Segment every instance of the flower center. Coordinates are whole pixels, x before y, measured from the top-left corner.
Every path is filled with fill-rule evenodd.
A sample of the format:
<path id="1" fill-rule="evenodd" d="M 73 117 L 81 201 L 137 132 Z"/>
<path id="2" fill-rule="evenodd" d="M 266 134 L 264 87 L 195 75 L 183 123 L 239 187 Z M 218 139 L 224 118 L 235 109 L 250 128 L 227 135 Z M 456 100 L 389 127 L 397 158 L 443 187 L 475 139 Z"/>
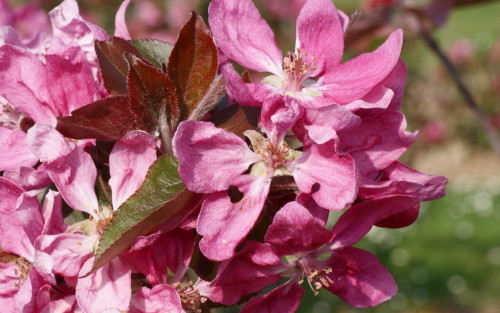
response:
<path id="1" fill-rule="evenodd" d="M 4 126 L 11 129 L 18 129 L 19 127 L 19 123 L 23 117 L 22 113 L 21 113 L 14 108 L 11 104 L 7 102 L 4 98 L 0 97 L 0 126 Z"/>
<path id="2" fill-rule="evenodd" d="M 309 70 L 313 70 L 318 67 L 311 65 L 317 59 L 313 56 L 309 57 L 307 52 L 302 52 L 299 47 L 296 51 L 292 52 L 288 52 L 284 58 L 282 64 L 283 70 L 287 75 L 288 79 L 285 86 L 285 90 L 293 93 L 301 90 L 304 81 L 307 77 L 306 75 Z M 309 65 L 306 61 L 308 57 L 310 60 Z"/>
<path id="3" fill-rule="evenodd" d="M 28 277 L 30 271 L 32 267 L 32 264 L 28 261 L 22 257 L 18 257 L 13 263 L 19 268 L 15 270 L 15 274 L 19 276 L 20 280 L 16 281 L 15 286 L 16 288 L 20 288 L 21 286 Z"/>
<path id="4" fill-rule="evenodd" d="M 334 280 L 328 276 L 332 271 L 332 269 L 324 264 L 321 260 L 314 259 L 310 257 L 303 257 L 299 262 L 300 267 L 301 267 L 311 289 L 316 296 L 319 293 L 316 291 L 324 287 L 327 288 L 334 284 Z"/>
<path id="5" fill-rule="evenodd" d="M 180 297 L 183 309 L 188 313 L 202 313 L 201 305 L 207 301 L 207 298 L 200 295 L 200 293 L 193 287 L 194 283 L 190 281 L 186 283 L 175 283 L 172 285 L 177 291 Z"/>

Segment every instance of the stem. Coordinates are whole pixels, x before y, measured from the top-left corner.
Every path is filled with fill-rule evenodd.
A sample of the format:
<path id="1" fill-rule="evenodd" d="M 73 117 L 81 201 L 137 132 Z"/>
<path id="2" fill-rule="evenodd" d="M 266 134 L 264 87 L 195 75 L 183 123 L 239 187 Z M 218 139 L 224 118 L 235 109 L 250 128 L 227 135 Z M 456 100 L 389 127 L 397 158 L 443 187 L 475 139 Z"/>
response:
<path id="1" fill-rule="evenodd" d="M 427 45 L 439 58 L 445 66 L 450 74 L 459 91 L 462 95 L 467 105 L 473 112 L 480 125 L 486 133 L 491 147 L 496 154 L 500 155 L 500 140 L 494 128 L 489 124 L 485 114 L 482 111 L 469 90 L 464 83 L 457 69 L 441 49 L 437 41 L 424 29 L 420 29 L 420 35 L 421 37 Z"/>

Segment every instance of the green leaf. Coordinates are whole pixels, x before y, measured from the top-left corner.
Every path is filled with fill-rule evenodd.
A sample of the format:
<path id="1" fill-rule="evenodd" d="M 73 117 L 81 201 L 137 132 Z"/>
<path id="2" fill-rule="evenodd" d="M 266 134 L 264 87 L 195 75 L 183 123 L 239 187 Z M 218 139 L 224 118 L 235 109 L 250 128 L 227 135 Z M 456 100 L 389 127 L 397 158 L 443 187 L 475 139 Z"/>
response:
<path id="1" fill-rule="evenodd" d="M 125 40 L 118 37 L 112 37 L 111 39 L 104 41 L 95 41 L 95 49 L 98 59 L 105 88 L 109 93 L 114 95 L 127 94 L 127 82 L 128 64 L 124 57 L 124 53 L 127 52 L 141 58 L 139 50 Z"/>
<path id="2" fill-rule="evenodd" d="M 181 111 L 181 120 L 185 120 L 192 116 L 193 112 L 207 112 L 215 106 L 220 98 L 216 100 L 212 99 L 217 96 L 222 97 L 220 84 L 224 84 L 219 80 L 214 83 L 218 66 L 218 60 L 217 49 L 211 36 L 208 28 L 199 15 L 193 12 L 189 21 L 182 27 L 177 40 L 170 55 L 167 70 L 168 74 L 173 82 L 179 99 L 179 103 Z M 199 114 L 195 115 L 200 119 Z"/>
<path id="3" fill-rule="evenodd" d="M 150 168 L 142 185 L 137 192 L 130 197 L 121 205 L 104 231 L 101 236 L 96 254 L 92 272 L 103 266 L 128 249 L 132 242 L 139 236 L 150 234 L 161 226 L 164 231 L 172 230 L 180 224 L 197 206 L 203 196 L 186 190 L 179 177 L 177 170 L 178 163 L 171 154 L 158 159 Z"/>
<path id="4" fill-rule="evenodd" d="M 147 39 L 142 39 L 140 40 L 132 40 L 128 42 L 130 43 L 138 49 L 143 57 L 157 67 L 162 68 L 162 64 L 168 64 L 168 60 L 170 55 L 173 48 L 173 45 L 169 43 L 157 40 Z"/>

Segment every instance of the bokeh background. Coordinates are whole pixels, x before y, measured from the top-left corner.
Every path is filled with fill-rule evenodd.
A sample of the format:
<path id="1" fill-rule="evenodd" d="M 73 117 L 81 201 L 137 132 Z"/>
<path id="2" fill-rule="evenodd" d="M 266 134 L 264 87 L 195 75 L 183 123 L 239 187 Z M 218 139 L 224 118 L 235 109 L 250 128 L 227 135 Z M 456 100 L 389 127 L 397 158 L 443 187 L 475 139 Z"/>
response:
<path id="1" fill-rule="evenodd" d="M 445 198 L 422 204 L 420 218 L 414 225 L 400 230 L 374 229 L 357 245 L 376 254 L 379 259 L 392 273 L 397 281 L 400 291 L 393 299 L 375 308 L 363 309 L 351 308 L 326 291 L 316 296 L 308 289 L 298 312 L 304 313 L 405 312 L 432 313 L 500 313 L 500 157 L 492 150 L 486 135 L 453 82 L 445 67 L 415 29 L 412 8 L 428 8 L 429 1 L 381 1 L 335 0 L 337 7 L 350 15 L 359 9 L 363 12 L 356 23 L 362 23 L 382 6 L 383 11 L 396 2 L 396 7 L 377 15 L 377 28 L 362 38 L 348 38 L 346 59 L 377 47 L 394 27 L 404 27 L 405 39 L 402 56 L 408 67 L 408 83 L 402 109 L 407 117 L 409 131 L 420 130 L 419 140 L 403 157 L 404 162 L 425 173 L 447 176 L 450 180 Z M 484 113 L 486 123 L 498 134 L 500 133 L 500 1 L 459 1 L 461 6 L 432 9 L 428 14 L 438 13 L 438 19 L 425 26 L 460 74 Z M 179 29 L 188 18 L 190 10 L 194 10 L 206 17 L 208 1 L 196 0 L 134 0 L 127 13 L 127 20 L 133 38 L 154 38 L 174 42 Z M 258 0 L 257 4 L 263 15 L 273 28 L 282 50 L 293 49 L 295 34 L 295 19 L 304 0 Z M 115 0 L 78 0 L 82 15 L 112 33 L 115 13 L 121 1 Z M 47 12 L 60 2 L 48 0 L 40 3 Z M 16 5 L 33 4 L 33 1 L 10 1 Z M 227 308 L 219 312 L 237 312 L 238 308 Z M 438 0 L 441 4 L 454 1 Z M 29 32 L 29 25 L 22 26 Z"/>

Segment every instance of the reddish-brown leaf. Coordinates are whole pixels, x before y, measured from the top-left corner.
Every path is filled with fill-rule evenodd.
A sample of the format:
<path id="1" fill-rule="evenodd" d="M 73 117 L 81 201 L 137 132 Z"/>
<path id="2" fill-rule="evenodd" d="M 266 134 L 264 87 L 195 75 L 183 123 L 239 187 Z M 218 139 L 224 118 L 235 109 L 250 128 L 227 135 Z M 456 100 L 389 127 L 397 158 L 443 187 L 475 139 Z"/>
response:
<path id="1" fill-rule="evenodd" d="M 178 101 L 173 84 L 166 74 L 162 73 L 160 69 L 144 62 L 132 55 L 125 53 L 126 58 L 129 64 L 130 68 L 128 76 L 128 90 L 132 109 L 143 119 L 143 123 L 148 132 L 153 132 L 159 130 L 160 120 L 160 114 L 163 120 L 164 118 L 171 131 L 177 124 L 180 116 Z"/>
<path id="2" fill-rule="evenodd" d="M 193 111 L 201 112 L 202 111 L 207 112 L 215 106 L 220 98 L 215 101 L 213 99 L 220 95 L 220 88 L 216 88 L 220 83 L 213 83 L 217 71 L 218 63 L 218 59 L 217 50 L 208 28 L 199 15 L 193 12 L 191 18 L 182 28 L 170 56 L 167 71 L 176 89 L 181 110 L 181 120 L 187 120 Z M 207 96 L 207 93 L 213 94 Z"/>
<path id="3" fill-rule="evenodd" d="M 129 103 L 128 97 L 123 95 L 105 98 L 89 104 L 72 112 L 72 116 L 63 116 L 58 118 L 57 130 L 67 137 L 77 139 L 86 139 L 91 138 L 108 141 L 113 141 L 122 138 L 127 132 L 138 129 L 144 130 L 141 119 L 131 110 Z"/>
<path id="4" fill-rule="evenodd" d="M 217 112 L 211 117 L 210 121 L 220 128 L 223 128 L 243 138 L 244 138 L 243 132 L 250 129 L 257 129 L 258 125 L 258 121 L 261 109 L 262 108 L 256 107 L 251 107 L 241 106 L 237 104 L 233 104 Z"/>
<path id="5" fill-rule="evenodd" d="M 125 40 L 118 37 L 112 37 L 111 39 L 104 41 L 95 41 L 95 48 L 99 63 L 105 87 L 109 93 L 114 95 L 123 94 L 127 94 L 127 81 L 128 65 L 124 55 L 125 51 L 138 57 L 141 57 L 140 52 L 132 45 Z"/>

